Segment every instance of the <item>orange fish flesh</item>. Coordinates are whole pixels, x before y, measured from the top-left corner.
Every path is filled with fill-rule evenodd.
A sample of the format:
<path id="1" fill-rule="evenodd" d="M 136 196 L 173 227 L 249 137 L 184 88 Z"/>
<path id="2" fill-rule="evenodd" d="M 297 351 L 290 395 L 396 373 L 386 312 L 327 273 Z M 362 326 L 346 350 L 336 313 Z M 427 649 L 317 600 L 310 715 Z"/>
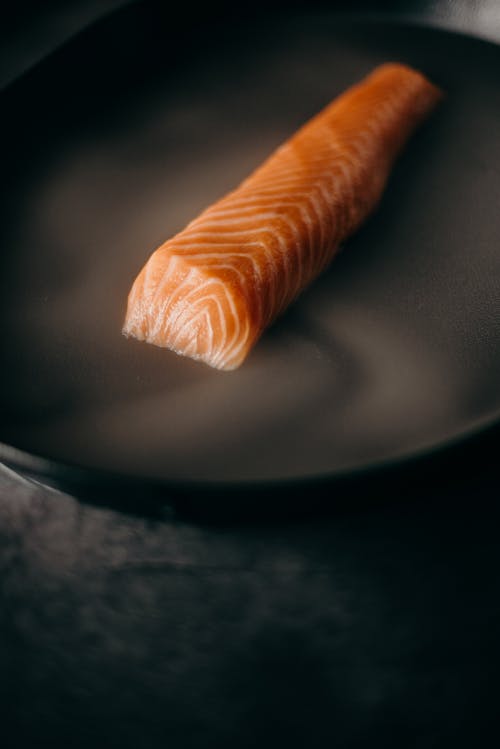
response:
<path id="1" fill-rule="evenodd" d="M 123 333 L 204 362 L 221 370 L 237 369 L 264 331 L 331 261 L 340 244 L 357 229 L 377 205 L 386 184 L 392 164 L 405 142 L 441 99 L 441 91 L 419 72 L 403 64 L 389 63 L 376 68 L 368 77 L 342 94 L 294 134 L 233 191 L 210 206 L 153 253 L 137 277 L 130 292 Z"/>

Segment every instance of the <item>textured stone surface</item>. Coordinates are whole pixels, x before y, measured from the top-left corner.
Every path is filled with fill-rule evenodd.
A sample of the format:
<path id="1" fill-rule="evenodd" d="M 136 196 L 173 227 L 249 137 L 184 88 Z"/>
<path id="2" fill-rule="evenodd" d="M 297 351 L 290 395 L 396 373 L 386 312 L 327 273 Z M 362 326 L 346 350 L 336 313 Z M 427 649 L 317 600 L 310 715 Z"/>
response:
<path id="1" fill-rule="evenodd" d="M 500 659 L 498 585 L 499 550 L 497 488 L 483 483 L 472 507 L 468 487 L 463 494 L 455 487 L 453 500 L 445 499 L 443 488 L 428 492 L 425 500 L 410 497 L 295 522 L 203 525 L 174 517 L 164 520 L 140 518 L 81 504 L 69 496 L 25 484 L 6 470 L 1 473 L 0 530 L 0 652 L 2 729 L 29 747 L 56 740 L 80 747 L 103 743 L 123 747 L 160 747 L 253 746 L 271 739 L 276 745 L 320 747 L 327 741 L 336 746 L 470 746 L 480 724 L 487 734 L 497 730 L 495 675 Z"/>

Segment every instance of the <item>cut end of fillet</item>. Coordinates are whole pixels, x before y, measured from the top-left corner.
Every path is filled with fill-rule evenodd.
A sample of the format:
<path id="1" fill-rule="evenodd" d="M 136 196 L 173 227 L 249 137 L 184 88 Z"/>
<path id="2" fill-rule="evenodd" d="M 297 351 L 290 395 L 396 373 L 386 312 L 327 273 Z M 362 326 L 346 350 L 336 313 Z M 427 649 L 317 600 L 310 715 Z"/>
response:
<path id="1" fill-rule="evenodd" d="M 126 315 L 122 333 L 128 337 L 133 337 L 203 362 L 220 370 L 234 370 L 241 364 L 254 342 L 247 304 L 238 289 L 233 287 L 231 283 L 191 264 L 184 259 L 159 248 L 136 279 L 129 295 Z"/>

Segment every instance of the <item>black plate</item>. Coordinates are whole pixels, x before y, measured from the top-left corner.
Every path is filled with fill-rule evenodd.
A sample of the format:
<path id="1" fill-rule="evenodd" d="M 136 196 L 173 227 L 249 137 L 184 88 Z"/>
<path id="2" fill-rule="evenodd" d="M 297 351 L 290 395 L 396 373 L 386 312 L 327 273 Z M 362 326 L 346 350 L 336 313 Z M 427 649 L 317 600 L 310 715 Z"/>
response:
<path id="1" fill-rule="evenodd" d="M 12 447 L 56 462 L 32 464 L 53 471 L 59 462 L 160 481 L 250 482 L 337 475 L 415 455 L 473 432 L 500 417 L 500 217 L 499 46 L 439 30 L 342 17 L 326 11 L 276 13 L 191 26 L 173 27 L 166 16 L 147 5 L 124 9 L 76 39 L 2 94 L 2 170 L 7 191 L 1 209 L 2 248 L 0 292 L 2 331 L 1 438 L 3 456 L 16 461 Z M 379 211 L 336 259 L 329 270 L 264 337 L 240 370 L 225 374 L 159 349 L 122 338 L 120 332 L 129 285 L 153 248 L 236 183 L 305 120 L 346 87 L 385 60 L 402 60 L 426 72 L 448 95 L 439 112 L 419 131 L 398 163 Z"/>

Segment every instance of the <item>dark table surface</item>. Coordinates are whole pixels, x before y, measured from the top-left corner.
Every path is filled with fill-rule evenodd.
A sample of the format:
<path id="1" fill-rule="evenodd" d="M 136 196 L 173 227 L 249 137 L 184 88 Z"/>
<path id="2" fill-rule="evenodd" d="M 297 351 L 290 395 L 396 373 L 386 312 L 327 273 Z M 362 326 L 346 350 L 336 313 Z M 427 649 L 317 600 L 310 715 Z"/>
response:
<path id="1" fill-rule="evenodd" d="M 230 512 L 240 499 L 236 495 L 213 515 L 200 501 L 177 512 L 167 504 L 124 503 L 116 492 L 88 489 L 86 501 L 39 485 L 2 466 L 0 476 L 0 730 L 8 745 L 39 747 L 58 742 L 66 746 L 173 747 L 279 746 L 402 747 L 496 746 L 499 742 L 498 691 L 500 602 L 498 525 L 500 517 L 499 429 L 480 439 L 411 466 L 325 487 L 309 511 L 307 497 L 288 514 L 285 502 L 271 516 L 265 512 L 267 497 L 261 497 L 261 511 L 249 518 Z M 114 3 L 75 3 L 71 14 L 55 2 L 50 13 L 31 23 L 14 18 L 3 54 L 3 83 L 12 79 L 52 47 Z M 407 14 L 500 40 L 500 16 L 496 2 L 476 3 L 407 3 Z"/>

